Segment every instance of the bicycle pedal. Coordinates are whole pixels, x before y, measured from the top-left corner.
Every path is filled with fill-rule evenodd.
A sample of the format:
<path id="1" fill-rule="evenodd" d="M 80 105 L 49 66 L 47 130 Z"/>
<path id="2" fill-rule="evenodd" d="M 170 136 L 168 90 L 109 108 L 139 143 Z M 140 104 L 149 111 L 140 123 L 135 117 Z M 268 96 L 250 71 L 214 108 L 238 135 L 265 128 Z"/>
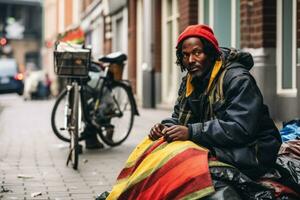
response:
<path id="1" fill-rule="evenodd" d="M 64 128 L 60 128 L 59 130 L 63 131 L 67 129 Z"/>

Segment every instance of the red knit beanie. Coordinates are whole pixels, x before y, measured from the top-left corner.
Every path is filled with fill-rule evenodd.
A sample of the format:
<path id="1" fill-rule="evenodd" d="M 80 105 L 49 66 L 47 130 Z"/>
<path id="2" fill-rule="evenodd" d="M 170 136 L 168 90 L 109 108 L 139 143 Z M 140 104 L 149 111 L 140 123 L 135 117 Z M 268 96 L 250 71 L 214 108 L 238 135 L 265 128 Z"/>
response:
<path id="1" fill-rule="evenodd" d="M 178 47 L 179 43 L 189 37 L 202 37 L 210 42 L 214 47 L 219 54 L 220 52 L 219 45 L 217 40 L 215 36 L 214 35 L 213 30 L 208 26 L 204 24 L 199 24 L 197 25 L 191 25 L 186 28 L 179 36 L 177 42 L 176 48 Z"/>

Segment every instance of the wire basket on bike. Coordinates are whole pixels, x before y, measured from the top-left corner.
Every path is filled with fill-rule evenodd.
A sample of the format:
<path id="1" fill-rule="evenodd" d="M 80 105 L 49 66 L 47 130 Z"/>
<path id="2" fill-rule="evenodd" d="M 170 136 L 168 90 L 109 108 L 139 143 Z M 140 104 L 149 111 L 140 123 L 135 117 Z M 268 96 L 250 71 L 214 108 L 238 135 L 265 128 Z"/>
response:
<path id="1" fill-rule="evenodd" d="M 80 50 L 66 51 L 54 50 L 54 69 L 55 73 L 59 76 L 68 77 L 80 78 L 81 77 L 87 77 L 88 75 L 90 63 L 91 51 L 88 49 L 78 49 Z"/>

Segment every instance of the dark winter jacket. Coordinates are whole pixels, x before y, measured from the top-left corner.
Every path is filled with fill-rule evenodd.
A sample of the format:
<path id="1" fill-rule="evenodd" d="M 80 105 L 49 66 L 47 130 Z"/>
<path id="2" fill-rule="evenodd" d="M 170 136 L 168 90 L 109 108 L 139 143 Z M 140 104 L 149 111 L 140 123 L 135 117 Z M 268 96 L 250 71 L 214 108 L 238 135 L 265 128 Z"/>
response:
<path id="1" fill-rule="evenodd" d="M 249 176 L 253 177 L 257 177 L 262 174 L 267 170 L 275 163 L 277 155 L 281 142 L 279 132 L 269 114 L 267 106 L 263 104 L 263 97 L 253 77 L 249 72 L 253 65 L 253 58 L 249 53 L 241 52 L 237 52 L 236 50 L 222 49 L 222 58 L 223 64 L 219 76 L 217 76 L 213 87 L 218 85 L 220 77 L 221 71 L 225 70 L 223 81 L 223 95 L 222 99 L 214 99 L 210 101 L 208 97 L 214 97 L 219 89 L 215 90 L 211 93 L 205 91 L 208 84 L 208 78 L 203 78 L 200 81 L 192 82 L 195 88 L 193 92 L 190 96 L 186 97 L 186 77 L 183 78 L 178 95 L 179 95 L 171 118 L 163 120 L 162 123 L 168 126 L 175 124 L 184 125 L 189 128 L 190 140 L 202 146 L 209 148 L 212 154 L 219 160 L 233 165 Z"/>

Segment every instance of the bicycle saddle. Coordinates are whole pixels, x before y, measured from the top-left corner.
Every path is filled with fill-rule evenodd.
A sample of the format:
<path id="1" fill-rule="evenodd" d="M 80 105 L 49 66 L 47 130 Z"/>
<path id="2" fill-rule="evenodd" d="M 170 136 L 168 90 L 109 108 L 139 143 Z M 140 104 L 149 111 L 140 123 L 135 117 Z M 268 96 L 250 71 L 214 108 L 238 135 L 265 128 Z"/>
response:
<path id="1" fill-rule="evenodd" d="M 114 52 L 109 54 L 99 58 L 98 60 L 102 62 L 111 63 L 123 63 L 126 59 L 127 61 L 127 55 L 123 53 L 119 52 Z"/>

